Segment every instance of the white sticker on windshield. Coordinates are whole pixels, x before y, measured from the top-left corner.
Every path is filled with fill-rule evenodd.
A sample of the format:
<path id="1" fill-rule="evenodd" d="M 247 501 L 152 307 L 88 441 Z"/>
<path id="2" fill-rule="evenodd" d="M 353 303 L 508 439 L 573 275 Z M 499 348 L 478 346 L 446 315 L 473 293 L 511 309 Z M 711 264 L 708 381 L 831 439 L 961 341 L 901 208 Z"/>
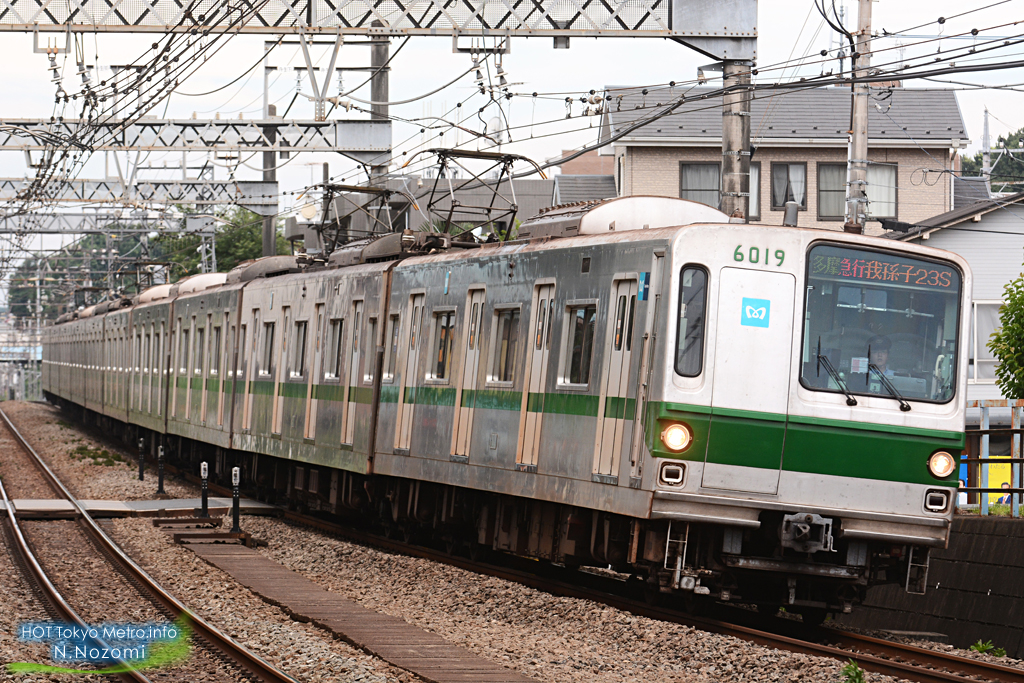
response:
<path id="1" fill-rule="evenodd" d="M 851 357 L 851 367 L 850 369 L 851 373 L 864 373 L 868 372 L 868 357 Z"/>

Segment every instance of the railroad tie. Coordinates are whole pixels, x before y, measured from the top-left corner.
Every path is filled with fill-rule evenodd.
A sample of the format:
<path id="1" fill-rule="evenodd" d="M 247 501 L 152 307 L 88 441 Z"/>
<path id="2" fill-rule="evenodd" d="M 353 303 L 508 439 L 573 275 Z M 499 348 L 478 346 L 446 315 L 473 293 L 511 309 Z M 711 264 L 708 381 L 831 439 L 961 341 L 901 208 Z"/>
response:
<path id="1" fill-rule="evenodd" d="M 229 574 L 237 581 L 266 601 L 280 607 L 299 622 L 310 622 L 357 647 L 415 675 L 431 683 L 536 683 L 533 679 L 506 668 L 395 617 L 377 613 L 339 595 L 328 591 L 301 575 L 245 546 L 204 544 L 186 546 L 209 564 Z"/>

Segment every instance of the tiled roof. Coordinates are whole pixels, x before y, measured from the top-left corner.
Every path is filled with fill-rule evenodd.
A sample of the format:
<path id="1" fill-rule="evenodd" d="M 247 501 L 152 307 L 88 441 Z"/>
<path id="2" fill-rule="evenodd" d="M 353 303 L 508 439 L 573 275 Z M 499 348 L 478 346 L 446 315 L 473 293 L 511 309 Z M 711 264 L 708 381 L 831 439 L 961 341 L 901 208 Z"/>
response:
<path id="1" fill-rule="evenodd" d="M 650 90 L 645 96 L 641 89 L 609 87 L 608 113 L 602 119 L 602 138 L 620 131 L 685 95 L 685 102 L 670 114 L 628 133 L 619 143 L 631 141 L 650 144 L 662 141 L 667 145 L 708 142 L 721 139 L 722 97 L 704 94 L 715 92 L 717 88 L 677 88 Z M 815 140 L 845 144 L 850 126 L 851 95 L 849 89 L 830 87 L 803 90 L 755 91 L 751 106 L 751 138 L 753 143 Z M 869 140 L 885 141 L 895 146 L 914 146 L 915 142 L 927 147 L 949 147 L 951 140 L 968 140 L 966 130 L 954 92 L 947 89 L 897 89 L 872 94 L 872 99 L 881 109 L 869 105 Z"/>
<path id="2" fill-rule="evenodd" d="M 615 198 L 617 194 L 613 175 L 555 175 L 554 180 L 554 190 L 553 205 L 600 199 Z"/>
<path id="3" fill-rule="evenodd" d="M 959 209 L 970 205 L 976 202 L 990 199 L 987 185 L 983 176 L 975 177 L 964 177 L 954 176 L 953 184 L 954 198 L 954 209 Z"/>

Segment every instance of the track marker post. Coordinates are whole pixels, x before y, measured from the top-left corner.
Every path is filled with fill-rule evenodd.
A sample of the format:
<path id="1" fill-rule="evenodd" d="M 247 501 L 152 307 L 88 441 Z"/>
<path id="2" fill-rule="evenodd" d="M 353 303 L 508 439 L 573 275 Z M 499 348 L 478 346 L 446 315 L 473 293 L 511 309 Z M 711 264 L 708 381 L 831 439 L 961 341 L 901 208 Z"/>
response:
<path id="1" fill-rule="evenodd" d="M 138 440 L 138 481 L 144 481 L 144 447 L 145 443 L 144 439 L 140 437 Z"/>
<path id="2" fill-rule="evenodd" d="M 165 494 L 164 485 L 164 446 L 161 444 L 158 448 L 158 487 L 157 494 Z"/>
<path id="3" fill-rule="evenodd" d="M 230 533 L 241 533 L 239 522 L 240 508 L 240 496 L 239 492 L 240 476 L 240 468 L 234 467 L 232 471 L 233 505 L 232 510 L 232 519 L 233 525 Z"/>
<path id="4" fill-rule="evenodd" d="M 201 508 L 200 517 L 205 518 L 209 518 L 208 505 L 208 465 L 206 461 L 202 462 L 200 467 L 201 473 Z"/>

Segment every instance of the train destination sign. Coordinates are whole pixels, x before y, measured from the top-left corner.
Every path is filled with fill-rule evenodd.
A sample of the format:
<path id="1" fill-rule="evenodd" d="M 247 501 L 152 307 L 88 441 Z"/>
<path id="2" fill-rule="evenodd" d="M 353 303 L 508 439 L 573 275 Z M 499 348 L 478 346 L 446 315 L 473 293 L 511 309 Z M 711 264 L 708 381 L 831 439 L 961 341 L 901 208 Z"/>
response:
<path id="1" fill-rule="evenodd" d="M 898 255 L 835 247 L 819 247 L 814 249 L 810 261 L 810 276 L 829 276 L 851 280 L 910 285 L 932 289 L 959 289 L 959 275 L 953 268 L 937 263 L 910 258 L 903 258 Z"/>

